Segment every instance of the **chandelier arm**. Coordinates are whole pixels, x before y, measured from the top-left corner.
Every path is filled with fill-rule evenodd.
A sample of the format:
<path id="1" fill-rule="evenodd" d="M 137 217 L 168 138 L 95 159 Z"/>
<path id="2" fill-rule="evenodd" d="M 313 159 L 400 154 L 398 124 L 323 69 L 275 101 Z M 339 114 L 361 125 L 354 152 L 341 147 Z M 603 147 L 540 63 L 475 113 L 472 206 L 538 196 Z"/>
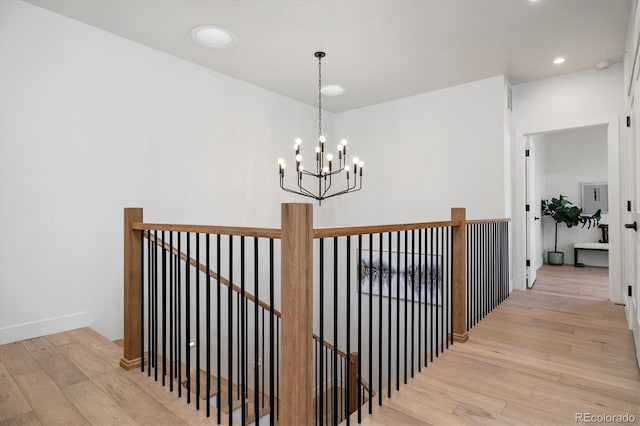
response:
<path id="1" fill-rule="evenodd" d="M 300 191 L 300 193 L 306 194 L 309 196 L 317 197 L 317 195 L 307 189 L 299 182 L 298 185 L 298 187 Z"/>
<path id="2" fill-rule="evenodd" d="M 343 195 L 349 193 L 360 191 L 362 188 L 362 182 L 359 187 L 356 189 L 350 189 L 344 190 L 324 197 L 321 199 L 326 199 L 334 197 L 339 195 Z"/>
<path id="3" fill-rule="evenodd" d="M 301 172 L 301 173 L 308 176 L 314 177 L 316 178 L 320 176 L 321 175 L 311 172 L 310 172 L 305 169 Z M 299 171 L 298 173 L 300 173 Z"/>
<path id="4" fill-rule="evenodd" d="M 316 195 L 312 194 L 308 194 L 300 192 L 283 187 L 282 189 L 286 192 L 289 192 L 294 194 L 303 196 L 315 199 L 315 200 L 319 200 L 319 199 Z"/>

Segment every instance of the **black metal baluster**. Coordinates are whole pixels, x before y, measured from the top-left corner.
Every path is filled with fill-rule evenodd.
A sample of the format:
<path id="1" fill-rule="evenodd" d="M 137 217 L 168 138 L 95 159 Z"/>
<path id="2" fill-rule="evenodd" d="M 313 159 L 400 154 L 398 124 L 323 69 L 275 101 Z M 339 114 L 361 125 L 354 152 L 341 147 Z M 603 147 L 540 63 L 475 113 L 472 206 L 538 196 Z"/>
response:
<path id="1" fill-rule="evenodd" d="M 216 410 L 217 424 L 221 424 L 221 409 L 222 405 L 221 396 L 221 327 L 221 266 L 221 235 L 216 233 Z"/>
<path id="2" fill-rule="evenodd" d="M 496 299 L 496 292 L 495 288 L 497 267 L 496 269 L 496 251 L 495 228 L 495 223 L 490 223 L 491 239 L 491 258 L 492 262 L 491 273 L 491 312 L 495 308 L 496 304 L 495 297 Z"/>
<path id="3" fill-rule="evenodd" d="M 276 400 L 275 398 L 276 404 L 276 420 L 279 420 L 280 396 L 280 335 L 280 317 L 276 317 Z"/>
<path id="4" fill-rule="evenodd" d="M 438 340 L 438 347 L 440 348 L 440 352 L 444 354 L 444 341 L 448 340 L 444 332 L 444 263 L 445 265 L 444 256 L 444 228 L 438 228 L 438 232 L 440 235 L 440 248 L 438 253 L 440 261 L 438 265 L 438 294 L 437 296 L 440 303 L 438 306 L 440 306 L 440 337 Z"/>
<path id="5" fill-rule="evenodd" d="M 414 376 L 414 357 L 415 349 L 414 345 L 415 339 L 415 322 L 414 324 L 415 316 L 415 267 L 414 263 L 415 259 L 415 230 L 411 230 L 411 286 L 410 284 L 411 295 L 411 355 L 410 359 L 411 363 L 411 378 L 415 377 Z"/>
<path id="6" fill-rule="evenodd" d="M 141 261 L 140 268 L 141 273 L 140 278 L 140 285 L 141 283 L 140 292 L 140 317 L 141 331 L 140 350 L 141 368 L 141 372 L 144 372 L 144 344 L 145 340 L 144 333 L 144 282 L 145 284 L 144 275 L 145 277 L 144 270 L 145 263 L 144 258 L 144 247 L 145 231 L 141 230 L 141 241 L 140 248 L 141 246 L 140 257 Z"/>
<path id="7" fill-rule="evenodd" d="M 151 233 L 148 229 L 146 232 L 147 236 L 147 304 L 147 341 L 148 339 L 147 348 L 147 376 L 150 377 L 152 365 L 151 362 L 153 352 L 152 349 L 152 248 Z"/>
<path id="8" fill-rule="evenodd" d="M 170 322 L 169 330 L 170 338 L 169 336 L 170 356 L 169 366 L 170 374 L 169 373 L 170 381 L 169 385 L 170 389 L 170 392 L 173 392 L 174 370 L 173 372 L 174 362 L 174 358 L 173 356 L 174 352 L 173 348 L 174 340 L 174 335 L 173 331 L 174 327 L 173 321 L 174 315 L 173 309 L 174 303 L 173 290 L 174 286 L 173 253 L 172 255 L 173 243 L 173 232 L 169 230 L 169 273 L 170 277 L 169 282 L 169 324 Z"/>
<path id="9" fill-rule="evenodd" d="M 158 382 L 158 285 L 157 272 L 158 266 L 157 259 L 157 255 L 158 250 L 157 245 L 158 238 L 156 229 L 154 232 L 154 239 L 156 243 L 154 247 L 154 313 L 154 351 L 153 355 L 154 371 L 154 381 Z"/>
<path id="10" fill-rule="evenodd" d="M 200 261 L 200 234 L 196 232 L 196 373 L 196 410 L 199 410 L 200 406 L 200 391 L 201 387 L 200 370 L 200 329 L 200 322 L 201 318 L 200 313 L 200 273 L 199 269 Z"/>
<path id="11" fill-rule="evenodd" d="M 165 386 L 166 368 L 166 351 L 167 347 L 166 342 L 166 316 L 167 300 L 166 288 L 167 284 L 166 275 L 166 256 L 165 235 L 165 231 L 162 231 L 162 341 L 163 339 L 162 348 L 162 386 Z"/>
<path id="12" fill-rule="evenodd" d="M 350 407 L 350 399 L 351 391 L 350 384 L 351 362 L 350 358 L 351 354 L 351 348 L 350 344 L 351 336 L 351 292 L 350 281 L 351 269 L 350 265 L 351 251 L 351 236 L 346 236 L 346 353 L 347 357 L 346 361 L 346 388 L 345 411 L 347 426 L 350 426 L 350 416 L 352 407 Z"/>
<path id="13" fill-rule="evenodd" d="M 260 359 L 259 354 L 259 303 L 258 305 L 259 297 L 259 248 L 258 237 L 254 237 L 254 293 L 255 297 L 254 308 L 254 416 L 256 425 L 259 425 L 260 420 L 259 417 L 259 388 Z"/>
<path id="14" fill-rule="evenodd" d="M 261 334 L 261 358 L 264 363 L 265 355 L 265 309 L 261 307 L 261 329 L 262 327 Z M 262 378 L 261 382 L 262 388 L 261 393 L 262 391 L 262 409 L 265 405 L 265 370 L 264 365 L 262 365 Z"/>
<path id="15" fill-rule="evenodd" d="M 334 281 L 333 296 L 334 296 L 333 303 L 333 337 L 334 341 L 333 360 L 332 382 L 333 392 L 333 422 L 337 425 L 339 420 L 337 408 L 338 402 L 337 386 L 338 380 L 337 370 L 338 356 L 338 352 L 337 350 L 339 346 L 338 337 L 338 237 L 333 237 L 333 277 Z"/>
<path id="16" fill-rule="evenodd" d="M 314 393 L 318 393 L 317 392 L 319 381 L 319 370 L 318 361 L 319 357 L 318 350 L 318 341 L 314 338 L 313 342 L 314 348 L 313 360 L 314 364 Z M 315 425 L 318 425 L 318 416 L 319 410 L 318 399 L 317 394 L 315 399 L 314 397 L 314 419 Z"/>
<path id="17" fill-rule="evenodd" d="M 448 289 L 449 293 L 449 323 L 451 326 L 450 343 L 452 346 L 454 342 L 454 338 L 453 333 L 454 333 L 453 320 L 453 276 L 452 272 L 453 266 L 453 227 L 448 227 L 450 245 L 448 245 L 448 253 L 449 261 L 448 265 L 449 277 Z"/>
<path id="18" fill-rule="evenodd" d="M 233 235 L 229 235 L 229 244 L 228 248 L 229 254 L 229 282 L 227 299 L 228 305 L 228 347 L 230 352 L 227 357 L 228 361 L 228 390 L 227 399 L 229 415 L 229 426 L 233 422 L 232 418 L 233 410 Z"/>
<path id="19" fill-rule="evenodd" d="M 434 246 L 434 234 L 435 232 L 433 228 L 430 228 L 430 264 L 429 285 L 430 302 L 429 306 L 430 310 L 430 318 L 431 322 L 430 327 L 430 359 L 432 363 L 434 359 L 434 344 L 435 334 L 434 330 L 435 316 L 434 306 L 436 301 L 434 299 L 434 287 L 436 286 L 435 279 L 434 270 L 437 269 L 435 265 Z"/>
<path id="20" fill-rule="evenodd" d="M 506 288 L 505 289 L 507 293 L 505 298 L 509 297 L 510 293 L 509 283 L 510 279 L 510 259 L 509 236 L 509 224 L 505 222 L 505 249 L 506 247 L 505 270 L 506 275 L 505 278 L 505 284 Z"/>
<path id="21" fill-rule="evenodd" d="M 473 289 L 472 287 L 473 296 L 472 303 L 473 301 L 472 309 L 473 307 L 472 316 L 472 326 L 476 325 L 478 316 L 479 294 L 479 273 L 480 269 L 479 256 L 480 255 L 479 244 L 478 232 L 479 226 L 478 224 L 473 224 L 473 241 L 472 256 L 474 264 L 473 271 Z"/>
<path id="22" fill-rule="evenodd" d="M 407 384 L 407 380 L 408 366 L 407 367 L 408 358 L 407 354 L 408 350 L 408 286 L 408 231 L 404 231 L 404 290 L 405 288 L 404 297 L 404 365 L 404 384 Z"/>
<path id="23" fill-rule="evenodd" d="M 388 393 L 388 398 L 391 398 L 392 386 L 391 387 L 392 371 L 392 298 L 392 261 L 392 232 L 388 232 L 388 264 L 389 270 L 387 271 L 388 293 L 389 291 L 388 300 L 388 366 L 387 377 L 388 381 L 387 385 Z"/>
<path id="24" fill-rule="evenodd" d="M 240 271 L 241 275 L 241 296 L 242 300 L 241 309 L 241 321 L 240 325 L 241 341 L 241 345 L 240 354 L 241 358 L 240 365 L 242 372 L 242 379 L 239 383 L 241 386 L 241 392 L 239 392 L 241 401 L 241 424 L 246 425 L 246 404 L 245 404 L 247 395 L 246 382 L 246 362 L 245 327 L 246 303 L 243 302 L 246 300 L 245 287 L 245 236 L 240 236 L 241 252 L 240 254 L 241 258 L 241 267 Z M 256 303 L 258 299 L 256 294 L 255 295 Z"/>
<path id="25" fill-rule="evenodd" d="M 327 348 L 328 347 L 324 346 L 324 351 L 325 367 L 324 371 L 325 371 L 324 383 L 326 387 L 323 389 L 323 393 L 328 392 L 328 388 L 329 366 L 328 368 L 329 360 L 329 356 L 327 353 Z M 324 408 L 324 412 L 325 424 L 329 425 L 329 406 L 330 402 L 325 399 Z"/>
<path id="26" fill-rule="evenodd" d="M 379 390 L 378 394 L 379 398 L 378 405 L 382 405 L 383 390 L 382 384 L 383 350 L 382 352 L 383 338 L 383 327 L 382 323 L 383 313 L 383 277 L 384 273 L 383 266 L 383 234 L 379 233 L 378 237 L 379 241 L 379 250 L 378 254 L 379 264 L 378 272 L 379 294 L 378 331 L 379 329 L 378 336 L 379 341 L 378 344 L 378 376 Z"/>
<path id="27" fill-rule="evenodd" d="M 429 261 L 428 263 L 429 255 L 429 236 L 430 228 L 426 228 L 424 231 L 424 260 L 423 281 L 422 285 L 424 288 L 424 357 L 424 367 L 427 368 L 428 366 L 428 308 L 429 307 L 428 298 L 429 269 Z"/>
<path id="28" fill-rule="evenodd" d="M 373 261 L 373 234 L 369 234 L 369 305 L 368 325 L 369 329 L 368 336 L 368 374 L 370 386 L 373 387 L 373 335 L 373 273 L 374 268 Z M 373 398 L 369 398 L 369 414 L 372 415 Z"/>
<path id="29" fill-rule="evenodd" d="M 447 272 L 443 278 L 443 296 L 444 300 L 442 306 L 444 311 L 446 307 L 446 313 L 444 340 L 447 350 L 449 346 L 449 323 L 448 319 L 449 305 L 449 284 L 450 278 L 449 269 L 449 227 L 445 227 L 444 232 L 446 239 L 444 251 L 443 256 L 443 272 Z M 467 299 L 469 295 L 467 290 Z"/>
<path id="30" fill-rule="evenodd" d="M 210 338 L 211 332 L 210 328 L 211 320 L 211 293 L 210 289 L 211 285 L 210 252 L 210 235 L 208 232 L 205 236 L 206 268 L 206 372 L 207 376 L 206 393 L 206 416 L 210 418 L 210 410 L 211 404 L 209 400 L 211 393 L 211 343 Z"/>
<path id="31" fill-rule="evenodd" d="M 237 390 L 237 400 L 240 401 L 241 395 L 240 389 L 241 379 L 240 375 L 241 375 L 240 361 L 241 357 L 240 346 L 241 348 L 241 331 L 240 326 L 241 318 L 240 320 L 241 312 L 241 294 L 234 293 L 234 296 L 236 300 L 236 354 L 237 366 L 236 370 L 237 378 L 236 376 Z"/>
<path id="32" fill-rule="evenodd" d="M 400 289 L 401 285 L 400 281 L 401 259 L 401 235 L 400 231 L 396 231 L 396 267 L 397 271 L 396 278 L 396 345 L 396 390 L 399 390 L 400 384 L 400 310 L 401 304 Z"/>
<path id="33" fill-rule="evenodd" d="M 488 224 L 483 224 L 483 255 L 484 277 L 484 283 L 483 306 L 483 312 L 482 319 L 486 316 L 488 312 L 489 281 L 489 259 L 488 254 L 489 250 L 488 231 Z"/>
<path id="34" fill-rule="evenodd" d="M 362 363 L 362 287 L 362 235 L 358 235 L 358 283 L 357 281 L 358 289 L 358 358 L 357 374 L 358 388 L 357 402 L 358 400 L 357 413 L 357 417 L 358 423 L 361 423 L 362 418 L 361 414 L 362 398 L 362 394 L 363 394 L 361 385 L 362 381 L 361 367 Z"/>
<path id="35" fill-rule="evenodd" d="M 495 288 L 496 288 L 496 294 L 495 298 L 497 307 L 501 303 L 502 289 L 502 255 L 501 232 L 501 222 L 495 222 L 495 231 L 496 257 L 496 276 L 497 276 Z"/>
<path id="36" fill-rule="evenodd" d="M 464 224 L 460 226 L 465 226 L 466 230 L 466 275 L 467 279 L 466 284 L 466 292 L 467 296 L 466 305 L 466 314 L 467 321 L 466 329 L 468 333 L 469 329 L 470 331 L 472 302 L 471 289 L 471 272 L 472 268 L 471 249 L 471 229 L 473 225 L 469 224 L 465 225 Z"/>
<path id="37" fill-rule="evenodd" d="M 187 257 L 185 265 L 185 285 L 186 289 L 185 300 L 186 298 L 185 307 L 185 329 L 186 339 L 185 343 L 186 357 L 186 372 L 187 404 L 190 404 L 191 400 L 191 367 L 190 363 L 192 346 L 191 348 L 191 340 L 190 333 L 191 325 L 190 300 L 191 302 L 190 293 L 190 245 L 190 234 L 188 231 L 186 234 L 187 253 Z"/>
<path id="38" fill-rule="evenodd" d="M 325 353 L 324 346 L 324 238 L 320 238 L 319 243 L 319 339 L 321 347 L 319 363 L 320 367 L 320 378 L 324 378 L 324 382 L 321 382 L 320 391 L 320 399 L 319 424 L 323 424 L 325 411 L 324 395 L 324 391 L 326 383 L 325 366 L 324 357 Z"/>
<path id="39" fill-rule="evenodd" d="M 414 283 L 414 287 L 418 289 L 418 334 L 417 332 L 418 340 L 417 346 L 418 348 L 418 372 L 421 372 L 422 368 L 421 334 L 422 332 L 422 265 L 422 230 L 418 228 L 418 256 L 417 283 Z M 413 258 L 415 262 L 415 253 Z"/>
<path id="40" fill-rule="evenodd" d="M 441 278 L 440 269 L 440 265 L 437 259 L 441 259 L 440 255 L 442 253 L 440 248 L 441 242 L 441 228 L 435 228 L 436 234 L 436 256 L 435 271 L 436 275 L 434 292 L 435 294 L 434 305 L 437 308 L 436 313 L 436 357 L 439 357 L 440 349 L 441 338 L 442 336 L 440 327 L 441 325 L 441 319 L 440 314 L 442 311 L 438 302 L 440 302 L 439 293 L 439 285 Z"/>
<path id="41" fill-rule="evenodd" d="M 489 257 L 488 264 L 488 274 L 489 278 L 487 281 L 488 285 L 488 289 L 487 293 L 488 297 L 487 310 L 487 316 L 493 309 L 493 285 L 494 281 L 493 268 L 493 261 L 494 257 L 493 248 L 493 237 L 492 233 L 493 229 L 493 224 L 488 222 L 487 227 L 487 256 Z"/>
<path id="42" fill-rule="evenodd" d="M 180 279 L 181 277 L 181 231 L 176 234 L 178 239 L 177 244 L 178 255 L 177 260 L 177 311 L 177 363 L 178 397 L 181 398 L 182 394 L 182 350 L 181 343 L 182 345 L 181 337 L 182 339 L 181 318 L 182 311 L 181 304 L 181 298 L 182 288 Z M 187 259 L 187 269 L 189 263 Z"/>
<path id="43" fill-rule="evenodd" d="M 336 410 L 333 396 L 335 393 L 336 385 L 334 382 L 330 390 L 328 387 L 327 392 L 331 392 L 331 398 L 328 398 L 328 404 L 330 404 L 330 414 L 331 416 L 327 418 L 327 422 L 331 424 L 336 424 L 334 418 L 335 420 Z M 331 368 L 329 376 L 329 380 L 333 380 L 333 376 L 336 371 L 334 359 L 334 355 L 337 353 L 335 349 L 330 350 L 330 362 Z"/>
<path id="44" fill-rule="evenodd" d="M 269 291 L 270 311 L 270 332 L 269 330 L 270 361 L 270 425 L 273 426 L 275 422 L 275 416 L 273 415 L 275 406 L 274 401 L 274 338 L 273 340 L 274 332 L 274 307 L 275 303 L 274 292 L 274 242 L 273 238 L 270 238 L 269 254 L 270 258 L 270 287 Z M 230 425 L 231 423 L 231 416 L 230 418 Z"/>
<path id="45" fill-rule="evenodd" d="M 339 401 L 339 410 L 338 422 L 340 422 L 344 419 L 343 416 L 343 403 L 344 395 L 342 389 L 341 387 L 341 393 Z M 343 368 L 343 360 L 341 356 L 338 361 L 339 361 L 339 365 L 340 369 L 339 376 L 343 384 L 344 383 Z"/>

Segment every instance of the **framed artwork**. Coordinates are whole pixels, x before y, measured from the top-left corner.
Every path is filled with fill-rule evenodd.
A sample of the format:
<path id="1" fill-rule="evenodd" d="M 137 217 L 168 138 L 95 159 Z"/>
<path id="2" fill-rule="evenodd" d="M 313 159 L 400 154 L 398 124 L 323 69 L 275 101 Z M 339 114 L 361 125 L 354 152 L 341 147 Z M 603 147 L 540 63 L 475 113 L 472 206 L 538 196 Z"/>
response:
<path id="1" fill-rule="evenodd" d="M 594 214 L 599 208 L 603 214 L 608 213 L 608 184 L 605 182 L 597 182 L 593 183 L 581 183 L 582 203 L 583 214 Z"/>
<path id="2" fill-rule="evenodd" d="M 407 260 L 405 265 L 405 253 L 400 252 L 400 262 L 398 266 L 398 252 L 391 252 L 391 264 L 389 264 L 389 252 L 382 252 L 382 259 L 380 259 L 380 251 L 373 250 L 370 261 L 370 250 L 362 249 L 362 262 L 360 266 L 361 280 L 361 293 L 385 297 L 399 298 L 405 300 L 438 305 L 442 305 L 443 289 L 443 268 L 442 255 L 420 254 L 406 253 Z M 380 280 L 380 273 L 382 277 L 382 284 Z"/>

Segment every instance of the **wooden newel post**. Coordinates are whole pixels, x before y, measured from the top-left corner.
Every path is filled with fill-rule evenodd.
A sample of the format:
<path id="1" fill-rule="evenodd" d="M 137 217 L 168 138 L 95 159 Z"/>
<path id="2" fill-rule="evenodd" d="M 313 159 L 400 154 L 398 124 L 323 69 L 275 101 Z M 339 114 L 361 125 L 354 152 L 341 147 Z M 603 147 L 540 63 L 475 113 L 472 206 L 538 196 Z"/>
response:
<path id="1" fill-rule="evenodd" d="M 282 425 L 314 425 L 313 402 L 313 232 L 313 208 L 311 204 L 290 203 L 281 205 L 281 271 L 282 351 L 281 402 L 282 406 L 281 419 Z"/>
<path id="2" fill-rule="evenodd" d="M 124 347 L 123 356 L 120 361 L 120 366 L 124 369 L 129 370 L 140 366 L 142 361 L 141 354 L 142 349 L 141 344 L 142 321 L 141 316 L 142 287 L 141 276 L 141 259 L 142 237 L 141 232 L 131 228 L 134 222 L 143 222 L 143 208 L 124 208 L 124 215 L 124 339 Z"/>
<path id="3" fill-rule="evenodd" d="M 461 222 L 460 226 L 453 227 L 453 258 L 452 267 L 453 303 L 453 337 L 455 342 L 466 342 L 468 339 L 467 325 L 466 321 L 467 315 L 466 296 L 466 208 L 451 208 L 451 220 Z"/>

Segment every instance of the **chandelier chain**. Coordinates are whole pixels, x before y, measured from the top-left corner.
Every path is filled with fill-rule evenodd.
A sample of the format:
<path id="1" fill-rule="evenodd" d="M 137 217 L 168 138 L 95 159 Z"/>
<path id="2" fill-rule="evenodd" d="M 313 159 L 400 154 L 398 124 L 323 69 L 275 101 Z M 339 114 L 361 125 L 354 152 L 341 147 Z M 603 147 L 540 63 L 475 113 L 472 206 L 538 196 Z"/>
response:
<path id="1" fill-rule="evenodd" d="M 322 100 L 321 91 L 322 87 L 321 66 L 321 57 L 319 57 L 318 60 L 318 103 L 319 107 L 318 116 L 319 124 L 318 137 L 322 136 Z"/>

